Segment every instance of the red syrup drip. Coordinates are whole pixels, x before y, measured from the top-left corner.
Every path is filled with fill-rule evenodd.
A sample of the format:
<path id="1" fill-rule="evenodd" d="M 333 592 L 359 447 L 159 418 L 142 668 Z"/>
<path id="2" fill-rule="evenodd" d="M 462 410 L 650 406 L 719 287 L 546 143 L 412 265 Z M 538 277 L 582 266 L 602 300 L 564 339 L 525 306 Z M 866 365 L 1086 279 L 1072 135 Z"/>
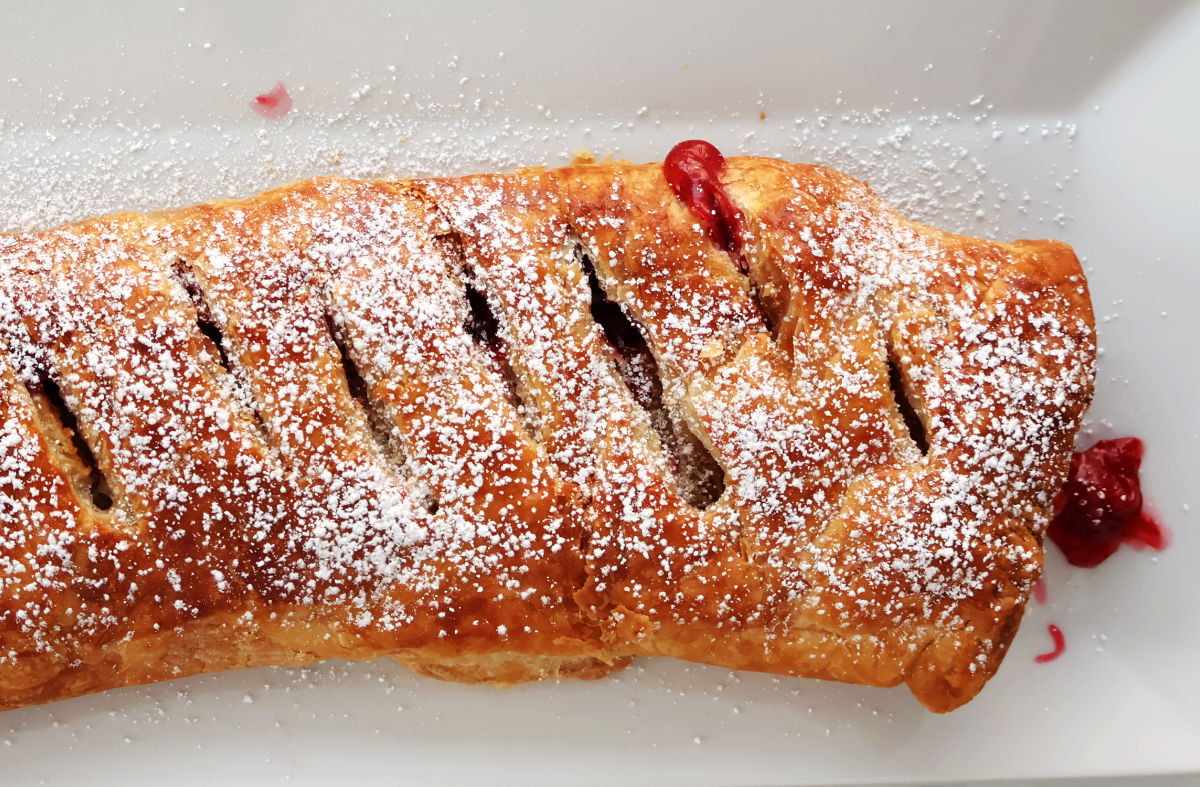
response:
<path id="1" fill-rule="evenodd" d="M 664 174 L 672 190 L 694 216 L 708 238 L 720 248 L 735 255 L 744 272 L 746 267 L 740 257 L 740 244 L 745 220 L 743 214 L 733 203 L 720 178 L 726 167 L 725 157 L 710 143 L 698 139 L 679 142 L 668 154 L 664 163 Z"/>
<path id="2" fill-rule="evenodd" d="M 1040 663 L 1044 663 L 1052 661 L 1058 658 L 1066 650 L 1065 638 L 1060 628 L 1054 624 L 1048 624 L 1048 631 L 1052 638 L 1054 646 L 1053 650 L 1035 656 L 1035 662 Z"/>
<path id="3" fill-rule="evenodd" d="M 279 81 L 272 90 L 264 94 L 257 95 L 250 105 L 254 110 L 264 117 L 273 119 L 285 116 L 292 109 L 293 100 L 283 83 Z"/>
<path id="4" fill-rule="evenodd" d="M 1163 527 L 1143 511 L 1143 500 L 1138 474 L 1144 450 L 1143 442 L 1135 437 L 1100 441 L 1085 451 L 1073 454 L 1067 482 L 1055 503 L 1056 513 L 1048 529 L 1048 536 L 1062 551 L 1072 565 L 1091 568 L 1098 565 L 1115 553 L 1123 542 L 1137 549 L 1148 547 L 1162 551 L 1168 544 L 1167 534 Z"/>

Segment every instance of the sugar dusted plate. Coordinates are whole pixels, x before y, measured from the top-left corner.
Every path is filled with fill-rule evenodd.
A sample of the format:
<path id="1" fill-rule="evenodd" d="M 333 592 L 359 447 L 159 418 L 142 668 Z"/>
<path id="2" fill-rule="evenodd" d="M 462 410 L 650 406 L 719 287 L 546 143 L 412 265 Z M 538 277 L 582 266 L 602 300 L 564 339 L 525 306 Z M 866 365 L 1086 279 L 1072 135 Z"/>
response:
<path id="1" fill-rule="evenodd" d="M 1145 774 L 1200 770 L 1200 684 L 1193 668 L 1200 650 L 1191 567 L 1200 556 L 1194 513 L 1200 419 L 1194 345 L 1200 326 L 1192 295 L 1200 286 L 1193 238 L 1200 214 L 1194 188 L 1200 168 L 1191 137 L 1200 113 L 1191 81 L 1200 70 L 1200 4 L 1190 3 L 761 4 L 742 8 L 621 3 L 597 9 L 552 6 L 503 9 L 483 2 L 404 9 L 375 1 L 336 10 L 312 1 L 242 8 L 232 3 L 145 8 L 119 2 L 60 11 L 32 4 L 0 10 L 9 37 L 0 100 L 0 226 L 35 227 L 123 208 L 148 209 L 248 193 L 318 172 L 370 175 L 449 174 L 568 160 L 578 150 L 651 161 L 683 137 L 707 137 L 729 153 L 758 153 L 831 164 L 867 179 L 908 214 L 951 229 L 996 237 L 1057 236 L 1076 245 L 1090 274 L 1104 353 L 1086 440 L 1133 433 L 1146 439 L 1145 489 L 1174 541 L 1162 554 L 1124 550 L 1097 570 L 1072 569 L 1050 548 L 1046 605 L 1034 605 L 1002 671 L 979 699 L 948 717 L 929 716 L 905 693 L 782 679 L 662 661 L 644 662 L 606 681 L 491 690 L 431 682 L 386 663 L 249 671 L 133 689 L 0 715 L 0 759 L 9 782 L 71 783 L 118 772 L 125 783 L 377 779 L 400 781 L 799 783 Z M 265 117 L 250 106 L 282 82 L 293 104 L 283 117 Z M 1066 635 L 1067 651 L 1051 664 L 1035 664 L 1053 621 Z"/>

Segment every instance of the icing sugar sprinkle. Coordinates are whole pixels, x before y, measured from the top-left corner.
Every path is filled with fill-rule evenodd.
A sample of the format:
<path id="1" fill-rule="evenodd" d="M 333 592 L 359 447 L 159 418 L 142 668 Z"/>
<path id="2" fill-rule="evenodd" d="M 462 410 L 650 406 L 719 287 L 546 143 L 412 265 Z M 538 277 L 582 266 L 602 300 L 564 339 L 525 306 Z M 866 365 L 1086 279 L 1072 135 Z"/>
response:
<path id="1" fill-rule="evenodd" d="M 479 106 L 467 77 L 459 103 L 441 104 L 404 88 L 395 74 L 358 74 L 345 114 L 316 118 L 299 107 L 269 128 L 121 124 L 66 116 L 57 136 L 0 120 L 0 229 L 0 327 L 7 349 L 0 445 L 0 518 L 23 524 L 0 535 L 0 670 L 87 659 L 88 649 L 215 620 L 239 643 L 295 627 L 321 631 L 320 654 L 403 651 L 439 640 L 504 639 L 503 653 L 557 637 L 597 652 L 599 635 L 654 653 L 656 633 L 815 626 L 863 659 L 911 661 L 940 625 L 967 635 L 978 622 L 960 611 L 986 607 L 1005 576 L 1026 595 L 1038 561 L 1028 536 L 1042 527 L 1049 491 L 1040 464 L 1073 425 L 1053 412 L 1084 396 L 1091 376 L 1087 330 L 1028 293 L 1015 293 L 991 314 L 976 309 L 1011 259 L 989 259 L 945 287 L 946 245 L 871 207 L 866 192 L 796 194 L 789 206 L 804 222 L 751 229 L 751 280 L 686 231 L 666 245 L 642 243 L 655 229 L 621 206 L 638 197 L 637 170 L 621 175 L 605 198 L 544 175 L 530 191 L 512 181 L 427 181 L 412 187 L 324 180 L 280 196 L 278 215 L 251 201 L 214 208 L 201 219 L 125 216 L 40 234 L 21 234 L 121 209 L 152 210 L 249 193 L 322 172 L 358 177 L 449 175 L 566 160 L 581 140 L 599 150 L 651 159 L 692 128 L 648 109 L 604 132 L 583 121 L 504 125 L 504 106 Z M 1016 221 L 1067 220 L 1061 205 L 990 177 L 986 154 L 963 140 L 964 128 L 989 145 L 1073 145 L 1074 125 L 1006 126 L 984 97 L 959 112 L 826 109 L 738 141 L 742 151 L 824 161 L 870 181 L 908 216 L 982 234 Z M 774 267 L 812 264 L 828 278 L 790 282 L 803 295 L 782 318 L 761 286 Z M 595 318 L 597 290 L 644 338 L 646 355 L 630 356 Z M 905 428 L 887 381 L 891 362 L 930 432 L 924 451 Z M 413 111 L 381 120 L 359 106 L 382 93 Z M 890 654 L 866 622 L 890 620 L 902 655 Z M 755 598 L 733 566 L 752 568 L 771 590 Z M 765 661 L 792 659 L 784 637 L 767 637 Z M 799 305 L 822 309 L 829 325 L 808 321 Z M 1064 190 L 1075 173 L 1058 167 L 1049 176 Z M 666 197 L 642 206 L 661 217 Z"/>
<path id="2" fill-rule="evenodd" d="M 22 525 L 4 539 L 6 624 L 21 643 L 0 664 L 22 670 L 25 650 L 89 660 L 93 650 L 219 619 L 229 641 L 264 642 L 303 629 L 314 655 L 423 652 L 444 639 L 489 652 L 588 660 L 605 651 L 709 657 L 696 632 L 720 631 L 727 642 L 755 643 L 757 667 L 836 676 L 831 647 L 846 648 L 861 669 L 907 671 L 924 650 L 947 636 L 976 651 L 968 670 L 987 664 L 994 631 L 1028 593 L 1039 568 L 1036 540 L 1091 382 L 1091 329 L 1055 284 L 1032 283 L 1017 252 L 977 241 L 975 250 L 898 218 L 859 183 L 827 170 L 734 158 L 728 181 L 749 222 L 743 241 L 748 277 L 665 194 L 659 167 L 629 165 L 438 181 L 311 181 L 268 196 L 172 214 L 121 215 L 38 234 L 0 236 L 0 324 L 9 352 L 0 503 Z M 637 339 L 615 340 L 619 330 L 640 332 L 658 376 L 656 394 L 629 361 Z M 697 494 L 687 468 L 707 460 L 724 477 L 711 499 Z M 898 407 L 907 395 L 926 425 L 923 440 L 911 434 Z M 797 652 L 830 660 L 796 668 Z M 68 600 L 68 609 L 47 609 L 51 593 Z"/>

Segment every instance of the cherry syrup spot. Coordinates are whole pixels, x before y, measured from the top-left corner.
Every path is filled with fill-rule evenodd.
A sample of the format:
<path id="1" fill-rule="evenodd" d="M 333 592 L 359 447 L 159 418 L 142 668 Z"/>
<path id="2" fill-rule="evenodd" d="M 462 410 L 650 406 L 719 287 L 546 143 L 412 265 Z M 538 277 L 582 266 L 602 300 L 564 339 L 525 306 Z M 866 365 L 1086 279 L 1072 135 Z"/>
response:
<path id="1" fill-rule="evenodd" d="M 1065 638 L 1060 628 L 1054 624 L 1048 624 L 1048 631 L 1053 641 L 1054 646 L 1051 651 L 1037 655 L 1034 660 L 1038 663 L 1044 663 L 1052 661 L 1058 658 L 1066 650 Z"/>
<path id="2" fill-rule="evenodd" d="M 1044 577 L 1036 582 L 1033 588 L 1033 599 L 1039 604 L 1043 605 L 1047 603 L 1048 597 L 1048 592 Z"/>
<path id="3" fill-rule="evenodd" d="M 672 190 L 694 216 L 708 238 L 720 248 L 738 256 L 744 221 L 742 212 L 734 205 L 720 179 L 726 165 L 724 157 L 712 144 L 699 140 L 688 140 L 677 144 L 669 153 L 664 163 L 664 174 Z M 739 259 L 739 263 L 745 271 L 744 263 Z"/>
<path id="4" fill-rule="evenodd" d="M 1123 542 L 1137 549 L 1148 547 L 1162 551 L 1168 544 L 1167 534 L 1163 527 L 1143 511 L 1143 500 L 1138 474 L 1144 450 L 1143 442 L 1135 437 L 1100 441 L 1086 451 L 1075 453 L 1072 459 L 1068 479 L 1055 504 L 1056 513 L 1049 526 L 1048 535 L 1059 547 L 1072 565 L 1083 567 L 1097 566 L 1118 550 Z"/>
<path id="5" fill-rule="evenodd" d="M 279 81 L 272 90 L 264 94 L 257 95 L 250 105 L 256 112 L 264 117 L 273 119 L 283 117 L 292 109 L 293 101 L 284 84 Z"/>

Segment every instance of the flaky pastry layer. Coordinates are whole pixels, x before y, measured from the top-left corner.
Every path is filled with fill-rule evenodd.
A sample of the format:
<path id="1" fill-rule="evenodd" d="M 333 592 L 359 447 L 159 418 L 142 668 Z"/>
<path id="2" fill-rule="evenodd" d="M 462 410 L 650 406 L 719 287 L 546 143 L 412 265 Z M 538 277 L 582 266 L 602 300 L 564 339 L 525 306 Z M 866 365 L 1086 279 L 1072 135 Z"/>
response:
<path id="1" fill-rule="evenodd" d="M 615 163 L 449 179 L 387 181 L 311 180 L 252 198 L 151 215 L 118 214 L 40 233 L 0 235 L 0 691 L 2 709 L 208 670 L 389 656 L 433 678 L 506 684 L 551 677 L 599 677 L 639 656 L 668 656 L 734 668 L 886 686 L 905 683 L 928 708 L 945 712 L 971 699 L 999 666 L 1042 565 L 1041 537 L 1091 391 L 1095 345 L 1087 285 L 1071 248 L 1051 240 L 998 243 L 944 233 L 903 219 L 861 183 L 828 168 L 757 158 L 729 158 L 720 183 L 744 219 L 735 254 L 716 246 L 654 165 Z"/>

